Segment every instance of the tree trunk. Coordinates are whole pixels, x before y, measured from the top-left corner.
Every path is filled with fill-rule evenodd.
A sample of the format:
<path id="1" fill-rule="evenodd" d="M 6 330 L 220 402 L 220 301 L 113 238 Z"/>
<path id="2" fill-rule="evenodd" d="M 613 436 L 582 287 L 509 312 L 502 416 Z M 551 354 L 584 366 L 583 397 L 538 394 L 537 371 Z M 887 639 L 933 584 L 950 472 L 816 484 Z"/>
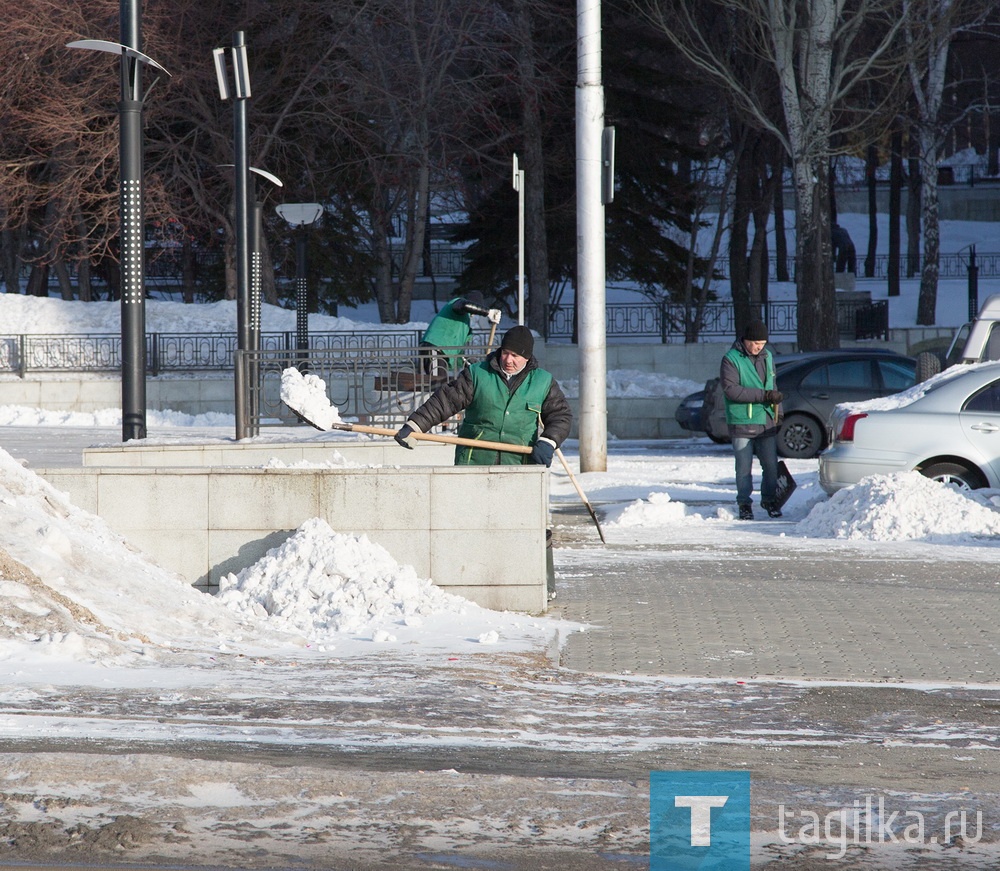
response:
<path id="1" fill-rule="evenodd" d="M 795 163 L 797 209 L 796 224 L 796 280 L 798 319 L 797 340 L 802 351 L 835 349 L 839 347 L 839 334 L 837 326 L 830 227 L 827 162 L 823 157 L 814 160 L 798 159 Z"/>
<path id="2" fill-rule="evenodd" d="M 916 144 L 916 135 L 912 130 L 909 137 L 910 146 L 909 150 L 907 187 L 908 193 L 906 216 L 907 246 L 907 263 L 906 274 L 909 279 L 920 273 L 921 267 L 921 201 L 922 173 Z"/>
<path id="3" fill-rule="evenodd" d="M 738 336 L 748 322 L 759 317 L 759 313 L 753 310 L 750 294 L 750 288 L 748 268 L 748 256 L 750 205 L 754 168 L 750 153 L 753 149 L 749 146 L 742 149 L 737 158 L 738 162 L 730 232 L 730 249 L 729 254 L 731 295 L 733 300 L 735 328 Z"/>
<path id="4" fill-rule="evenodd" d="M 193 304 L 195 300 L 195 289 L 197 277 L 197 261 L 191 240 L 185 239 L 181 252 L 182 300 L 185 304 Z"/>
<path id="5" fill-rule="evenodd" d="M 776 186 L 773 204 L 776 270 L 776 281 L 781 282 L 787 282 L 791 279 L 788 267 L 788 248 L 785 227 L 784 194 L 784 161 L 783 154 L 774 167 L 779 180 Z"/>
<path id="6" fill-rule="evenodd" d="M 933 326 L 936 322 L 936 304 L 939 275 L 940 247 L 939 205 L 936 167 L 937 163 L 937 144 L 934 132 L 925 132 L 926 128 L 922 128 L 920 141 L 923 175 L 921 187 L 921 207 L 923 238 L 923 259 L 916 322 L 918 326 Z"/>
<path id="7" fill-rule="evenodd" d="M 376 263 L 375 272 L 375 294 L 381 323 L 396 323 L 395 298 L 393 290 L 391 249 L 388 235 L 383 221 L 375 218 L 373 232 L 373 251 Z"/>
<path id="8" fill-rule="evenodd" d="M 20 264 L 18 239 L 17 234 L 10 230 L 4 230 L 0 236 L 0 252 L 2 252 L 2 271 L 6 293 L 20 293 Z"/>
<path id="9" fill-rule="evenodd" d="M 887 276 L 888 296 L 900 296 L 901 258 L 900 218 L 901 208 L 901 196 L 903 180 L 902 159 L 902 132 L 894 129 L 891 136 L 890 170 L 888 247 L 889 245 Z"/>
<path id="10" fill-rule="evenodd" d="M 60 290 L 62 300 L 71 301 L 75 298 L 69 271 L 65 262 L 61 259 L 56 261 L 52 264 L 52 270 L 55 274 Z"/>
<path id="11" fill-rule="evenodd" d="M 865 170 L 868 199 L 868 241 L 864 269 L 865 278 L 875 278 L 878 235 L 878 224 L 877 183 L 876 172 L 879 164 L 877 144 L 870 144 L 867 149 Z"/>
<path id="12" fill-rule="evenodd" d="M 425 149 L 421 155 L 420 164 L 415 173 L 409 193 L 407 212 L 406 240 L 396 303 L 395 323 L 407 323 L 410 319 L 411 305 L 419 263 L 423 250 L 423 242 L 427 224 L 429 193 L 429 156 Z"/>

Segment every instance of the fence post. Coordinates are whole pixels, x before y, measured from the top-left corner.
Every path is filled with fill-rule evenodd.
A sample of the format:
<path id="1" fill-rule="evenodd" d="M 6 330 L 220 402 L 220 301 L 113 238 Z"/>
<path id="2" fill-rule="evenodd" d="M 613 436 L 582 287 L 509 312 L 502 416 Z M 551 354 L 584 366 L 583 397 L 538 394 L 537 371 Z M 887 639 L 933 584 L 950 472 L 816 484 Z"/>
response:
<path id="1" fill-rule="evenodd" d="M 25 378 L 27 370 L 27 336 L 23 334 L 18 336 L 18 373 L 20 378 Z"/>
<path id="2" fill-rule="evenodd" d="M 968 319 L 971 321 L 975 319 L 978 313 L 979 308 L 978 303 L 978 275 L 979 269 L 976 260 L 976 246 L 971 244 L 968 269 Z"/>
<path id="3" fill-rule="evenodd" d="M 149 368 L 150 374 L 154 376 L 159 375 L 160 347 L 160 337 L 158 333 L 148 333 L 150 351 Z"/>
<path id="4" fill-rule="evenodd" d="M 668 344 L 667 315 L 667 308 L 665 300 L 661 300 L 658 306 L 660 319 L 661 344 Z"/>

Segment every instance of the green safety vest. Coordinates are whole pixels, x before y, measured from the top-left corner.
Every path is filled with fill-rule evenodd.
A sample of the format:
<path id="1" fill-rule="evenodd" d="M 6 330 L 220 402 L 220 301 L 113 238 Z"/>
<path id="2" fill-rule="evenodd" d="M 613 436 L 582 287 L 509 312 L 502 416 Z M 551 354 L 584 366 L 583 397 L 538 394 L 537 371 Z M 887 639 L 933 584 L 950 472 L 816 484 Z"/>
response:
<path id="1" fill-rule="evenodd" d="M 731 348 L 724 357 L 733 362 L 739 373 L 741 386 L 755 387 L 765 390 L 774 390 L 775 378 L 773 358 L 769 350 L 765 348 L 763 352 L 766 356 L 766 378 L 762 380 L 753 360 L 736 348 Z M 766 424 L 769 417 L 774 418 L 774 408 L 761 403 L 735 402 L 725 395 L 726 423 L 732 425 Z"/>
<path id="2" fill-rule="evenodd" d="M 514 392 L 510 391 L 503 376 L 491 368 L 488 359 L 470 367 L 468 371 L 474 385 L 474 399 L 466 410 L 458 433 L 459 437 L 503 442 L 521 445 L 533 445 L 537 439 L 540 413 L 552 383 L 552 374 L 539 368 L 531 369 Z M 504 465 L 525 464 L 529 462 L 528 455 L 458 446 L 455 459 L 456 465 L 492 465 L 498 462 Z"/>

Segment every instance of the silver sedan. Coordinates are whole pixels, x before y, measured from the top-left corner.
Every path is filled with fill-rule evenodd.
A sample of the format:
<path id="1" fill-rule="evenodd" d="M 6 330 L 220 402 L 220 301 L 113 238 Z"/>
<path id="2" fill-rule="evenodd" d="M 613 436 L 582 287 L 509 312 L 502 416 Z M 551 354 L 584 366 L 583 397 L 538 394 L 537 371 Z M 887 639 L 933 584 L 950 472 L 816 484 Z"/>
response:
<path id="1" fill-rule="evenodd" d="M 819 458 L 820 485 L 829 495 L 868 476 L 914 470 L 934 479 L 968 489 L 1000 487 L 1000 362 L 965 366 L 955 366 L 895 396 L 837 408 L 831 419 L 832 445 Z"/>

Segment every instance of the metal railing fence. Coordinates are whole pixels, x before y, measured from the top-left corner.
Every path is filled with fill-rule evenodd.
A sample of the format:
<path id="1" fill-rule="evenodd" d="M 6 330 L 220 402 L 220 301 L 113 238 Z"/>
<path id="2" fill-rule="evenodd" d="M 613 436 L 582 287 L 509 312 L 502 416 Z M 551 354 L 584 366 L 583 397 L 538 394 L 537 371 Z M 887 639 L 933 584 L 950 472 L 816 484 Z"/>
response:
<path id="1" fill-rule="evenodd" d="M 606 305 L 606 334 L 609 340 L 627 337 L 637 339 L 653 339 L 665 344 L 686 342 L 693 311 L 681 304 L 648 302 L 644 303 L 615 303 Z M 872 302 L 849 299 L 837 299 L 837 321 L 840 334 L 854 339 L 875 338 L 888 338 L 888 302 L 883 300 Z M 709 303 L 703 308 L 696 332 L 699 341 L 713 341 L 731 339 L 735 333 L 735 315 L 732 303 Z M 798 305 L 795 301 L 770 302 L 763 306 L 760 314 L 774 337 L 794 339 L 797 329 Z M 575 305 L 550 307 L 547 319 L 547 340 L 576 342 Z"/>
<path id="2" fill-rule="evenodd" d="M 37 334 L 0 336 L 0 373 L 12 373 L 24 377 L 30 372 L 71 372 L 104 373 L 120 371 L 122 363 L 120 334 Z M 170 372 L 233 370 L 238 341 L 235 332 L 183 333 L 147 333 L 146 338 L 147 374 L 154 375 Z M 308 337 L 311 349 L 367 358 L 385 352 L 404 352 L 417 346 L 422 335 L 422 330 L 311 332 Z M 259 345 L 261 350 L 281 353 L 297 349 L 296 331 L 261 332 Z M 487 333 L 476 331 L 473 340 L 485 344 Z"/>
<path id="3" fill-rule="evenodd" d="M 939 255 L 939 278 L 944 279 L 967 278 L 969 267 L 969 255 L 961 253 L 952 253 Z M 887 254 L 878 254 L 872 260 L 872 275 L 866 275 L 866 257 L 862 251 L 857 251 L 857 280 L 861 282 L 867 280 L 887 280 L 892 258 Z M 976 261 L 980 277 L 1000 277 L 1000 253 L 976 253 Z M 904 278 L 919 274 L 923 264 L 920 262 L 915 273 L 909 267 L 909 259 L 906 254 L 899 257 L 899 275 Z M 715 262 L 716 275 L 720 279 L 729 279 L 729 264 L 727 258 L 721 258 Z M 796 258 L 788 255 L 785 259 L 785 272 L 788 281 L 794 281 L 796 276 Z M 772 256 L 769 260 L 768 277 L 770 281 L 778 281 L 779 258 Z"/>

